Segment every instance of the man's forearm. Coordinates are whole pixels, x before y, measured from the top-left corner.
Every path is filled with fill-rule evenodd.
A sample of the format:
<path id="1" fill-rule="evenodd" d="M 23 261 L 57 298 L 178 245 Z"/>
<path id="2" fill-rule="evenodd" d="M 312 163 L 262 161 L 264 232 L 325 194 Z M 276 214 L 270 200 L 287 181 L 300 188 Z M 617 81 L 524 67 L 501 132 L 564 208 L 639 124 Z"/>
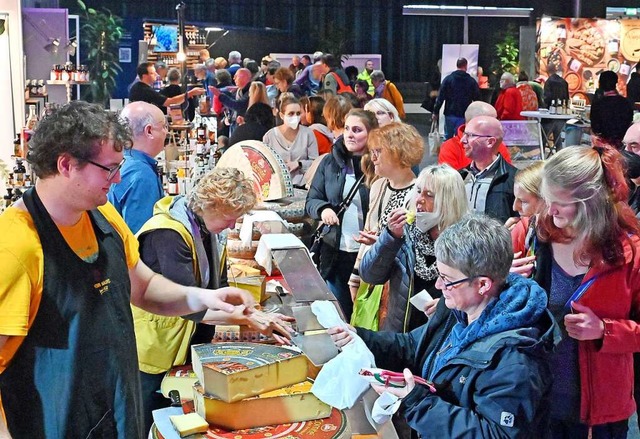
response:
<path id="1" fill-rule="evenodd" d="M 145 264 L 140 261 L 134 268 L 130 270 L 130 275 L 132 286 L 131 302 L 136 306 L 156 314 L 178 316 L 203 311 L 206 307 L 199 298 L 199 289 L 180 285 L 150 270 Z"/>

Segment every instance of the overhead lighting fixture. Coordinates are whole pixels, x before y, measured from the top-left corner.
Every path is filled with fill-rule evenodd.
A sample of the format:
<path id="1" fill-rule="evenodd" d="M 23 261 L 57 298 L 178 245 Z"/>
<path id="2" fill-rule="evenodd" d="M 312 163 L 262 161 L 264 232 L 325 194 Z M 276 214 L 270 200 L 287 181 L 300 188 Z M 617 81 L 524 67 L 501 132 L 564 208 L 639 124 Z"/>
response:
<path id="1" fill-rule="evenodd" d="M 77 41 L 75 38 L 71 38 L 73 39 L 69 40 L 66 46 L 67 53 L 72 56 L 75 56 L 78 45 Z"/>
<path id="2" fill-rule="evenodd" d="M 528 18 L 533 11 L 533 8 L 497 7 L 467 6 L 431 5 L 424 5 L 417 4 L 413 5 L 403 5 L 403 15 L 449 16 L 472 16 L 495 17 L 505 17 Z"/>
<path id="3" fill-rule="evenodd" d="M 57 54 L 60 44 L 60 40 L 59 38 L 56 38 L 52 39 L 44 48 L 44 49 L 53 54 Z"/>
<path id="4" fill-rule="evenodd" d="M 206 27 L 204 30 L 208 32 L 218 32 L 226 30 L 224 28 L 216 27 Z"/>

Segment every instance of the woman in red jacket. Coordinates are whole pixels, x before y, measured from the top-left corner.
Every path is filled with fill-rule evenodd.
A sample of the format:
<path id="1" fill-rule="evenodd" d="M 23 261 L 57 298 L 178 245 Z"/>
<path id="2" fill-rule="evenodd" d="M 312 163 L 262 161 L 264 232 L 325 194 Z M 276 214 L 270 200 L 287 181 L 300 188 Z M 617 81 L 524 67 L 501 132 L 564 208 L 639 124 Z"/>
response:
<path id="1" fill-rule="evenodd" d="M 626 202 L 628 193 L 620 153 L 608 146 L 577 146 L 563 150 L 551 158 L 544 166 L 541 192 L 548 208 L 538 218 L 537 231 L 541 243 L 536 250 L 537 267 L 535 279 L 549 293 L 549 307 L 561 327 L 563 338 L 554 355 L 551 364 L 555 379 L 552 391 L 551 430 L 553 438 L 626 438 L 627 420 L 635 410 L 633 395 L 633 354 L 640 346 L 640 245 L 637 220 Z"/>

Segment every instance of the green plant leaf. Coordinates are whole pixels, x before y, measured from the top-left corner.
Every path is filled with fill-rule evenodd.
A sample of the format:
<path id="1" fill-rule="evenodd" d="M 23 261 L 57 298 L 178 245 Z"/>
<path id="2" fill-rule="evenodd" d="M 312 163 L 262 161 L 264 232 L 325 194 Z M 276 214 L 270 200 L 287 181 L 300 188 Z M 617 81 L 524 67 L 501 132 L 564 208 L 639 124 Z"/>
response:
<path id="1" fill-rule="evenodd" d="M 80 0 L 77 0 L 78 5 L 82 11 L 86 11 L 86 6 L 84 2 Z"/>

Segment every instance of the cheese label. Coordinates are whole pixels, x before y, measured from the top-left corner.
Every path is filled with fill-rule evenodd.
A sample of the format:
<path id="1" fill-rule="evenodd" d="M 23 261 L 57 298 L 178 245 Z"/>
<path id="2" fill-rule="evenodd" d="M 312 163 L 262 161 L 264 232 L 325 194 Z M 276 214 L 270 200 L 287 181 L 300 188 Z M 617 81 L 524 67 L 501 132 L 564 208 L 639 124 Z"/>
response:
<path id="1" fill-rule="evenodd" d="M 277 362 L 285 361 L 302 355 L 302 353 L 292 349 L 279 346 L 275 346 L 247 343 L 216 343 L 197 345 L 192 347 L 193 351 L 198 357 L 200 362 L 203 366 L 217 371 L 226 375 L 230 375 L 241 371 L 254 369 Z"/>

